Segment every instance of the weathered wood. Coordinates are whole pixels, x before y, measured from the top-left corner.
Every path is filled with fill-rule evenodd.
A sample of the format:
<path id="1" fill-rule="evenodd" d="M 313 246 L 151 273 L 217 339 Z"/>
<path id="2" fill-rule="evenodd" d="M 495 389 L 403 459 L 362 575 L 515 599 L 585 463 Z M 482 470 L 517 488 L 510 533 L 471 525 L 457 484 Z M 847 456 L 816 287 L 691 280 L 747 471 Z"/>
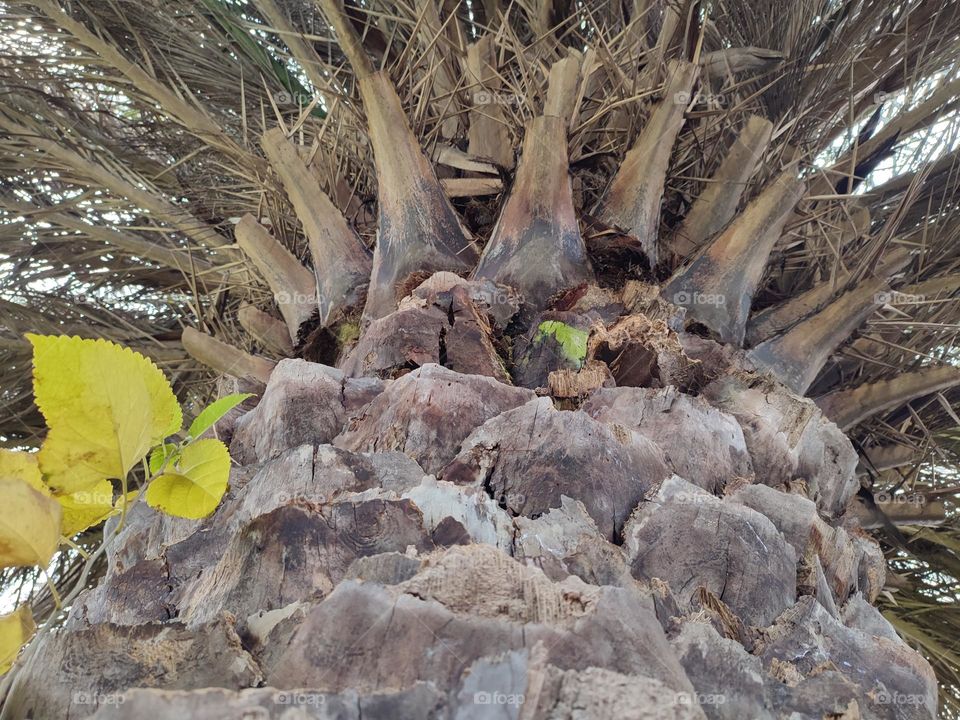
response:
<path id="1" fill-rule="evenodd" d="M 261 137 L 261 144 L 274 170 L 280 177 L 287 195 L 306 234 L 312 259 L 317 291 L 316 305 L 321 326 L 325 326 L 345 315 L 364 301 L 371 268 L 370 254 L 339 210 L 322 190 L 316 180 L 282 130 L 274 127 Z"/>
<path id="2" fill-rule="evenodd" d="M 795 295 L 783 303 L 753 314 L 748 323 L 745 339 L 748 346 L 755 346 L 789 328 L 802 319 L 824 308 L 851 279 L 851 271 L 841 268 L 836 278 L 822 282 L 805 292 Z M 878 265 L 875 276 L 879 278 L 888 279 L 905 267 L 912 257 L 911 249 L 897 247 L 885 255 L 883 261 Z"/>
<path id="3" fill-rule="evenodd" d="M 316 281 L 313 275 L 248 212 L 236 226 L 235 234 L 238 245 L 257 268 L 274 294 L 274 299 L 286 323 L 291 340 L 297 342 L 300 327 L 317 313 L 319 307 Z"/>
<path id="4" fill-rule="evenodd" d="M 543 115 L 559 117 L 563 120 L 566 127 L 571 123 L 576 112 L 580 77 L 581 57 L 572 54 L 554 63 L 550 68 L 548 81 L 547 96 L 544 104 Z"/>
<path id="5" fill-rule="evenodd" d="M 566 132 L 564 120 L 556 116 L 539 116 L 528 125 L 515 182 L 474 274 L 477 278 L 485 278 L 514 287 L 522 294 L 525 304 L 535 310 L 542 309 L 550 297 L 562 290 L 592 281 L 593 277 L 574 207 L 566 151 Z"/>
<path id="6" fill-rule="evenodd" d="M 428 363 L 438 363 L 462 373 L 485 375 L 509 383 L 509 377 L 494 341 L 495 316 L 491 313 L 493 303 L 487 303 L 475 294 L 478 283 L 464 283 L 445 288 L 433 288 L 406 298 L 399 309 L 371 323 L 356 344 L 342 358 L 340 366 L 346 374 L 355 377 L 370 375 L 386 378 L 397 377 Z"/>
<path id="7" fill-rule="evenodd" d="M 689 318 L 703 324 L 718 335 L 721 341 L 741 346 L 753 297 L 768 261 L 769 255 L 780 236 L 787 218 L 804 193 L 804 183 L 797 178 L 795 169 L 789 168 L 766 187 L 728 227 L 700 254 L 674 274 L 661 293 L 665 299 L 687 308 Z"/>
<path id="8" fill-rule="evenodd" d="M 726 485 L 736 480 L 752 479 L 754 472 L 741 427 L 733 417 L 716 409 L 704 400 L 680 393 L 673 387 L 658 389 L 618 387 L 601 389 L 593 394 L 581 408 L 588 415 L 610 425 L 616 424 L 630 429 L 653 441 L 664 451 L 665 459 L 671 470 L 690 482 L 711 492 L 721 492 Z"/>
<path id="9" fill-rule="evenodd" d="M 893 378 L 864 384 L 851 389 L 834 391 L 815 400 L 826 416 L 832 419 L 842 430 L 847 430 L 877 414 L 897 407 L 917 398 L 953 387 L 960 384 L 960 370 L 952 366 L 925 368 L 901 374 Z"/>
<path id="10" fill-rule="evenodd" d="M 748 353 L 748 357 L 757 367 L 770 373 L 799 395 L 805 394 L 829 358 L 844 341 L 882 304 L 883 292 L 888 286 L 885 278 L 875 278 L 862 284 L 846 293 L 816 314 L 794 325 L 788 332 L 759 344 Z"/>
<path id="11" fill-rule="evenodd" d="M 486 489 L 513 514 L 535 517 L 559 506 L 564 495 L 582 502 L 604 536 L 609 540 L 619 538 L 625 521 L 644 493 L 669 474 L 662 452 L 649 440 L 623 427 L 610 427 L 581 412 L 557 411 L 548 398 L 539 398 L 494 417 L 472 433 L 463 443 L 461 453 L 441 472 L 444 480 Z M 598 465 L 595 460 L 597 456 L 610 458 L 608 462 Z"/>
<path id="12" fill-rule="evenodd" d="M 478 254 L 473 243 L 465 238 L 457 217 L 409 125 L 393 85 L 385 73 L 379 72 L 359 79 L 367 116 L 369 137 L 373 148 L 377 172 L 379 219 L 378 235 L 364 316 L 368 321 L 382 317 L 395 309 L 402 294 L 402 286 L 412 274 L 439 270 L 468 271 L 475 265 Z"/>
<path id="13" fill-rule="evenodd" d="M 695 64 L 673 60 L 668 67 L 667 79 L 660 102 L 654 107 L 646 124 L 630 150 L 626 155 L 597 211 L 599 219 L 623 230 L 635 238 L 653 266 L 658 260 L 657 242 L 662 194 L 673 146 L 684 121 L 684 113 L 699 70 Z"/>
<path id="14" fill-rule="evenodd" d="M 720 166 L 707 182 L 704 189 L 692 205 L 679 228 L 669 238 L 667 243 L 671 253 L 682 259 L 690 258 L 712 236 L 724 228 L 734 216 L 741 198 L 770 140 L 774 124 L 761 116 L 751 115 L 725 156 Z"/>
<path id="15" fill-rule="evenodd" d="M 828 420 L 813 401 L 795 396 L 776 382 L 731 375 L 719 379 L 703 388 L 703 396 L 716 407 L 734 416 L 740 423 L 758 482 L 782 489 L 801 479 L 805 482 L 809 496 L 826 516 L 840 516 L 859 486 L 854 475 L 857 457 L 852 445 L 836 425 Z"/>
<path id="16" fill-rule="evenodd" d="M 912 463 L 919 460 L 922 454 L 921 450 L 908 445 L 894 444 L 867 447 L 862 449 L 865 454 L 857 468 L 857 475 L 864 475 L 872 471 L 880 472 Z"/>
<path id="17" fill-rule="evenodd" d="M 369 402 L 385 388 L 385 382 L 375 378 L 348 379 L 340 370 L 315 363 L 292 359 L 280 361 L 271 374 L 267 386 L 257 407 L 242 418 L 235 429 L 231 449 L 233 455 L 240 463 L 249 464 L 263 462 L 278 456 L 285 451 L 305 443 L 329 443 L 341 432 L 350 414 Z"/>
<path id="18" fill-rule="evenodd" d="M 757 47 L 726 48 L 706 53 L 702 57 L 700 63 L 703 68 L 704 75 L 712 79 L 721 80 L 728 76 L 733 76 L 748 72 L 760 73 L 777 66 L 784 60 L 785 56 L 783 52 Z"/>
<path id="19" fill-rule="evenodd" d="M 520 406 L 535 397 L 530 390 L 509 386 L 485 376 L 459 374 L 439 365 L 427 364 L 395 381 L 362 411 L 351 419 L 347 428 L 333 440 L 335 445 L 352 451 L 377 452 L 397 450 L 413 458 L 429 473 L 437 473 L 455 457 L 464 439 L 487 420 L 507 410 Z M 456 417 L 450 416 L 447 411 L 452 406 L 459 408 Z"/>
<path id="20" fill-rule="evenodd" d="M 323 11 L 336 32 L 340 46 L 353 67 L 367 119 L 367 136 L 372 147 L 376 169 L 379 225 L 364 316 L 365 323 L 380 318 L 395 310 L 411 276 L 440 270 L 469 271 L 475 264 L 479 253 L 473 242 L 467 239 L 431 165 L 412 130 L 396 90 L 385 70 L 376 70 L 338 0 L 319 0 Z"/>
<path id="21" fill-rule="evenodd" d="M 793 603 L 796 595 L 796 556 L 779 531 L 765 516 L 742 505 L 728 504 L 675 475 L 661 483 L 632 514 L 624 529 L 624 543 L 634 576 L 642 579 L 659 578 L 667 582 L 678 594 L 679 602 L 688 603 L 699 587 L 705 587 L 727 604 L 746 623 L 759 626 L 768 624 Z"/>
<path id="22" fill-rule="evenodd" d="M 240 324 L 251 336 L 266 348 L 282 356 L 288 357 L 293 355 L 294 349 L 286 325 L 281 321 L 249 304 L 244 304 L 238 310 L 237 317 Z"/>
<path id="23" fill-rule="evenodd" d="M 503 189 L 503 181 L 498 178 L 442 178 L 440 182 L 446 195 L 451 198 L 485 196 L 499 194 Z"/>
<path id="24" fill-rule="evenodd" d="M 501 93 L 502 81 L 497 72 L 493 34 L 486 34 L 475 43 L 470 44 L 467 49 L 466 79 L 470 102 L 468 137 L 468 152 L 471 156 L 488 160 L 505 169 L 512 169 L 514 165 L 513 144 L 510 137 L 502 103 L 506 100 Z"/>
<path id="25" fill-rule="evenodd" d="M 198 362 L 219 372 L 239 378 L 251 378 L 261 383 L 266 384 L 275 365 L 274 362 L 262 357 L 251 355 L 245 352 L 194 328 L 188 327 L 183 330 L 181 341 L 185 350 Z"/>
<path id="26" fill-rule="evenodd" d="M 256 662 L 243 647 L 234 627 L 234 618 L 221 616 L 208 624 L 190 628 L 179 622 L 117 626 L 101 623 L 84 630 L 46 634 L 4 702 L 4 716 L 11 719 L 80 717 L 92 714 L 100 704 L 121 703 L 120 696 L 128 688 L 161 682 L 170 690 L 215 687 L 255 687 L 262 682 L 262 674 Z M 110 673 L 90 672 L 91 668 L 101 667 L 105 661 L 110 663 Z M 48 668 L 58 668 L 57 672 L 50 673 Z"/>

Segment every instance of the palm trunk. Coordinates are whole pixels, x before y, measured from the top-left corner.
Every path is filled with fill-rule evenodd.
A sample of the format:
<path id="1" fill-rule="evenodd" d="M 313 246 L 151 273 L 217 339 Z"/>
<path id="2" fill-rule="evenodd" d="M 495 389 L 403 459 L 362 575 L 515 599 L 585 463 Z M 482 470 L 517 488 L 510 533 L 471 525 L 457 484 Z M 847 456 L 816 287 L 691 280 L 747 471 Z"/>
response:
<path id="1" fill-rule="evenodd" d="M 870 280 L 821 310 L 748 357 L 741 348 L 753 299 L 772 250 L 805 190 L 791 165 L 731 219 L 741 193 L 714 191 L 686 241 L 697 251 L 662 290 L 650 283 L 598 288 L 580 230 L 563 148 L 577 93 L 560 94 L 561 70 L 548 107 L 529 124 L 514 184 L 483 255 L 463 231 L 383 72 L 373 70 L 349 19 L 329 0 L 322 4 L 358 72 L 380 187 L 380 238 L 371 263 L 357 237 L 280 134 L 267 135 L 268 151 L 310 241 L 316 272 L 309 273 L 251 217 L 238 226 L 239 243 L 268 281 L 287 325 L 249 307 L 239 321 L 277 349 L 311 344 L 302 328 L 319 318 L 336 367 L 291 357 L 274 365 L 191 329 L 183 337 L 188 352 L 217 370 L 266 384 L 258 405 L 220 426 L 236 462 L 228 495 L 212 516 L 200 522 L 163 518 L 139 503 L 109 543 L 107 572 L 28 653 L 7 698 L 2 719 L 83 718 L 571 718 L 932 718 L 937 713 L 934 672 L 872 605 L 884 586 L 884 554 L 855 520 L 857 453 L 841 430 L 876 408 L 842 408 L 834 395 L 816 404 L 790 390 L 805 391 L 833 349 L 860 325 L 885 280 Z M 599 207 L 603 220 L 630 234 L 628 245 L 657 263 L 660 202 L 672 145 L 685 117 L 673 94 L 687 96 L 700 71 L 684 62 L 667 73 L 666 89 Z M 757 161 L 771 134 L 766 124 L 755 120 L 739 152 Z M 685 313 L 716 336 L 710 341 L 683 329 Z M 359 325 L 364 272 L 370 273 L 365 312 Z M 494 145 L 490 126 L 470 144 Z M 668 257 L 686 250 L 671 241 Z M 813 337 L 819 352 L 802 352 Z"/>

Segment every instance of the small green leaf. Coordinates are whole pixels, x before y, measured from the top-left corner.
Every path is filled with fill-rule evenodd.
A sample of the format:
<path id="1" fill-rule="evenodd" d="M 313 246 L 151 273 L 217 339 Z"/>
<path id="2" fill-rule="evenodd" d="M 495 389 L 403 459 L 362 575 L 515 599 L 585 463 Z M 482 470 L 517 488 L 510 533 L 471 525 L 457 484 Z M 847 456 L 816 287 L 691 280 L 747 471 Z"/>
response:
<path id="1" fill-rule="evenodd" d="M 227 488 L 230 466 L 229 452 L 222 442 L 212 439 L 202 439 L 184 447 L 180 456 L 172 465 L 168 464 L 166 472 L 149 483 L 144 497 L 150 506 L 174 516 L 195 519 L 206 517 L 215 510 Z"/>
<path id="2" fill-rule="evenodd" d="M 578 368 L 581 366 L 586 356 L 589 333 L 559 321 L 549 320 L 543 322 L 538 326 L 537 341 L 541 341 L 548 336 L 553 337 L 561 349 L 562 354 L 566 360 Z"/>
<path id="3" fill-rule="evenodd" d="M 188 433 L 191 438 L 197 438 L 222 418 L 225 414 L 248 398 L 253 397 L 253 393 L 239 393 L 228 395 L 213 402 L 200 413 L 190 425 Z"/>
<path id="4" fill-rule="evenodd" d="M 153 449 L 149 457 L 148 465 L 151 476 L 157 474 L 163 466 L 164 462 L 169 458 L 171 462 L 175 462 L 178 449 L 177 444 L 165 443 Z"/>

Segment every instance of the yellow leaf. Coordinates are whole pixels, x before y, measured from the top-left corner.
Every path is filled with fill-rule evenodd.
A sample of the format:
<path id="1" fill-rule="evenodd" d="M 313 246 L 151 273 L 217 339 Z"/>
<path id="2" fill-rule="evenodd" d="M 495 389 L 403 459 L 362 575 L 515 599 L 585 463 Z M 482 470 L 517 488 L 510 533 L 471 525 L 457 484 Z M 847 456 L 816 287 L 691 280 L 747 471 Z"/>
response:
<path id="1" fill-rule="evenodd" d="M 39 565 L 46 568 L 58 545 L 60 537 L 61 511 L 59 504 L 52 498 L 35 489 L 22 479 L 1 479 L 0 484 L 0 505 L 3 509 L 0 519 L 0 567 L 26 566 Z"/>
<path id="2" fill-rule="evenodd" d="M 176 516 L 193 519 L 205 517 L 215 510 L 227 488 L 230 466 L 230 457 L 226 446 L 218 440 L 202 439 L 185 447 L 180 456 L 165 473 L 152 481 L 147 488 L 145 498 L 150 506 Z"/>
<path id="3" fill-rule="evenodd" d="M 41 476 L 38 464 L 37 454 L 4 449 L 0 449 L 0 479 L 22 479 L 36 489 L 49 494 Z"/>
<path id="4" fill-rule="evenodd" d="M 88 490 L 82 490 L 72 494 L 54 495 L 42 479 L 37 460 L 37 454 L 0 449 L 0 479 L 22 479 L 43 495 L 51 497 L 59 503 L 62 513 L 61 534 L 66 537 L 72 537 L 88 528 L 99 524 L 118 511 L 113 502 L 113 484 L 107 480 L 102 480 Z"/>
<path id="5" fill-rule="evenodd" d="M 119 506 L 115 506 L 113 499 L 113 484 L 108 480 L 103 480 L 88 490 L 82 490 L 72 494 L 55 496 L 61 507 L 63 514 L 61 532 L 66 537 L 71 537 L 91 527 L 98 525 L 114 514 L 119 511 Z"/>
<path id="6" fill-rule="evenodd" d="M 34 347 L 34 391 L 37 404 L 46 420 L 49 431 L 39 455 L 40 468 L 54 493 L 60 495 L 92 490 L 104 479 L 120 479 L 145 456 L 152 447 L 179 430 L 182 420 L 180 408 L 166 378 L 150 360 L 131 350 L 105 341 L 65 336 L 26 335 Z"/>
<path id="7" fill-rule="evenodd" d="M 9 670 L 22 648 L 34 634 L 36 627 L 29 606 L 23 604 L 15 612 L 0 617 L 0 676 Z"/>

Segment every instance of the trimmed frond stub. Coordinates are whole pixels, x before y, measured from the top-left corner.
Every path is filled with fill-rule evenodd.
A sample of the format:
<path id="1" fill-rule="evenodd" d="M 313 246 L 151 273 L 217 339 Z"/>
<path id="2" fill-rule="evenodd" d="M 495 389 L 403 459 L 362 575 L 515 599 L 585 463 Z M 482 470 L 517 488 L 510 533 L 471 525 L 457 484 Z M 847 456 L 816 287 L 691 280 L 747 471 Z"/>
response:
<path id="1" fill-rule="evenodd" d="M 724 228 L 734 216 L 741 198 L 747 188 L 747 184 L 756 169 L 761 157 L 769 142 L 774 126 L 768 119 L 752 115 L 747 120 L 717 171 L 710 179 L 688 212 L 679 228 L 668 240 L 668 247 L 673 254 L 682 259 L 692 256 L 712 236 Z"/>
<path id="2" fill-rule="evenodd" d="M 295 148 L 280 129 L 273 129 L 264 134 L 261 143 L 274 169 L 280 177 L 287 194 L 307 237 L 317 286 L 317 303 L 320 325 L 325 326 L 364 302 L 371 266 L 370 254 L 339 210 L 322 190 Z"/>
<path id="3" fill-rule="evenodd" d="M 191 356 L 204 365 L 224 374 L 240 379 L 248 378 L 266 384 L 275 365 L 273 361 L 247 353 L 194 328 L 186 327 L 183 332 L 181 339 L 183 346 Z"/>
<path id="4" fill-rule="evenodd" d="M 851 389 L 833 392 L 817 399 L 817 403 L 828 417 L 844 430 L 848 430 L 867 419 L 882 412 L 894 409 L 910 401 L 960 384 L 960 369 L 950 366 L 925 368 L 901 374 L 891 379 L 867 383 Z"/>
<path id="5" fill-rule="evenodd" d="M 597 212 L 602 220 L 624 231 L 636 239 L 652 266 L 658 261 L 657 240 L 660 217 L 660 207 L 673 146 L 684 121 L 684 113 L 691 100 L 693 89 L 699 73 L 698 65 L 677 60 L 669 64 L 662 98 L 655 107 L 630 151 L 626 154 Z"/>
<path id="6" fill-rule="evenodd" d="M 713 242 L 687 265 L 676 272 L 664 288 L 662 295 L 666 300 L 687 308 L 688 318 L 705 325 L 724 342 L 742 346 L 752 300 L 774 245 L 780 238 L 785 222 L 805 192 L 805 185 L 797 176 L 795 169 L 789 168 L 771 182 Z"/>
<path id="7" fill-rule="evenodd" d="M 543 308 L 550 297 L 560 291 L 592 280 L 592 273 L 573 204 L 567 157 L 565 151 L 567 138 L 564 119 L 558 116 L 539 116 L 528 125 L 515 182 L 491 237 L 480 259 L 475 276 L 511 286 L 520 292 L 529 306 L 534 309 Z"/>
<path id="8" fill-rule="evenodd" d="M 296 342 L 301 326 L 317 313 L 318 303 L 316 282 L 312 274 L 251 215 L 247 213 L 238 224 L 235 231 L 238 245 L 260 272 L 273 292 L 275 300 L 286 322 L 292 342 Z"/>

